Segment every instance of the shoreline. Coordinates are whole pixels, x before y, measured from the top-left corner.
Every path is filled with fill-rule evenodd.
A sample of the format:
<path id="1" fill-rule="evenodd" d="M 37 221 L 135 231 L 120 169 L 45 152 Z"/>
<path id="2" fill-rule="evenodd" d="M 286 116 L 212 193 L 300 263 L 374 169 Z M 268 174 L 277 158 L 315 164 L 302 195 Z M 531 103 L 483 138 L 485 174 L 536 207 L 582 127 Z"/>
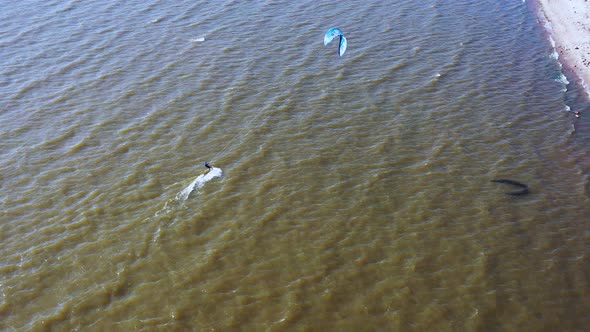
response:
<path id="1" fill-rule="evenodd" d="M 580 83 L 586 93 L 586 97 L 590 99 L 590 0 L 536 0 L 538 14 L 551 38 L 558 56 L 558 61 L 563 65 L 565 70 L 572 73 L 575 77 L 576 81 Z"/>

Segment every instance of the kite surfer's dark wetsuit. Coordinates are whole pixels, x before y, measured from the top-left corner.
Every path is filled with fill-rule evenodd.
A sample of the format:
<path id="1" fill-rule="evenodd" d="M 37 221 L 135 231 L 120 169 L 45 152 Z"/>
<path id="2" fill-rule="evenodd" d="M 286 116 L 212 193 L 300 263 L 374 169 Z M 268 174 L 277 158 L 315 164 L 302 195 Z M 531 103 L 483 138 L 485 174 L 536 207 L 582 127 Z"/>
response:
<path id="1" fill-rule="evenodd" d="M 213 168 L 212 167 L 209 163 L 210 162 L 205 162 L 205 167 L 209 169 L 209 170 Z"/>

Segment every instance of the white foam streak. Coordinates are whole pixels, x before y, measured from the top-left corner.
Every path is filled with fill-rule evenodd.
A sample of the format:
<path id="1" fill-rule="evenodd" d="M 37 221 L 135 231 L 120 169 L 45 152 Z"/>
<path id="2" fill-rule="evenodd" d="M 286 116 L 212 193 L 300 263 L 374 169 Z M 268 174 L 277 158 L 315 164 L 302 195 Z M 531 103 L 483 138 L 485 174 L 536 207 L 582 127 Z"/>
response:
<path id="1" fill-rule="evenodd" d="M 193 191 L 198 190 L 204 186 L 208 182 L 216 178 L 219 178 L 223 176 L 223 172 L 220 168 L 212 167 L 207 173 L 199 175 L 196 179 L 192 182 L 177 195 L 177 200 L 183 201 L 187 199 Z"/>

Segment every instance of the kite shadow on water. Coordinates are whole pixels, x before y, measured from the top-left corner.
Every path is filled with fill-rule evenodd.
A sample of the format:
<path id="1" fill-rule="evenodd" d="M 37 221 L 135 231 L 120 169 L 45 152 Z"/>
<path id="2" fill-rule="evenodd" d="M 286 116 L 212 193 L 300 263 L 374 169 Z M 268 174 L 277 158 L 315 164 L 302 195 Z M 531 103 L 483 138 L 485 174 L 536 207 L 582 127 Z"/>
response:
<path id="1" fill-rule="evenodd" d="M 523 196 L 529 193 L 529 189 L 527 185 L 519 182 L 517 181 L 506 179 L 493 179 L 495 180 L 491 180 L 491 182 L 500 183 L 514 186 L 519 187 L 522 189 L 520 190 L 505 193 L 506 195 L 511 196 Z"/>

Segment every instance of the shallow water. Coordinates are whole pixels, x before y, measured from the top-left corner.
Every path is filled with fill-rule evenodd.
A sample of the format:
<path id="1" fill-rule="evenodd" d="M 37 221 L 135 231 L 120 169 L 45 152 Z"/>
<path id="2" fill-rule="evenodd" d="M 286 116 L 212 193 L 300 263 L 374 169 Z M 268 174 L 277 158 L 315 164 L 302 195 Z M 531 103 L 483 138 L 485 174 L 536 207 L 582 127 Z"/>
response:
<path id="1" fill-rule="evenodd" d="M 573 118 L 571 110 L 588 108 L 589 102 L 575 83 L 568 83 L 532 7 L 520 1 L 342 2 L 175 2 L 147 1 L 140 3 L 105 1 L 99 3 L 22 1 L 4 5 L 0 17 L 0 208 L 0 329 L 7 330 L 380 330 L 421 331 L 494 330 L 584 330 L 590 321 L 588 224 L 589 120 Z M 323 46 L 323 33 L 338 25 L 348 37 L 348 50 L 340 59 L 335 45 Z M 514 189 L 490 180 L 503 177 L 528 184 L 531 194 L 521 197 L 503 195 Z M 210 161 L 225 174 L 198 185 L 205 161 Z"/>

